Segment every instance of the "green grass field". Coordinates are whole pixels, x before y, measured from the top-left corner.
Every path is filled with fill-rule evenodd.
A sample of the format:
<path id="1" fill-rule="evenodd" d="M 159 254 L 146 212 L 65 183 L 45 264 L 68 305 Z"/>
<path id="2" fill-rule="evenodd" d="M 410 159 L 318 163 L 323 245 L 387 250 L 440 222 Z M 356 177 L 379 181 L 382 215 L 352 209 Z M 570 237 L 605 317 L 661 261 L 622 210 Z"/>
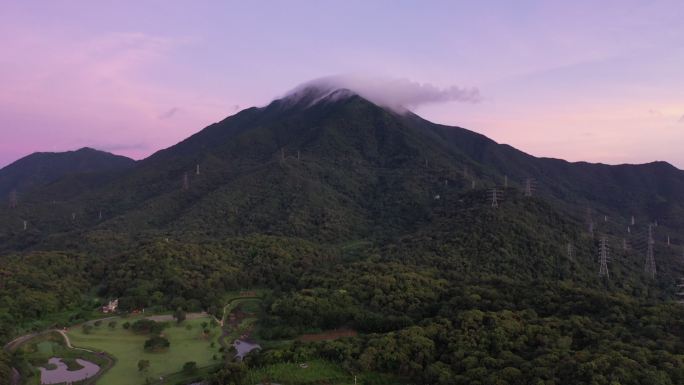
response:
<path id="1" fill-rule="evenodd" d="M 164 329 L 164 335 L 170 342 L 169 351 L 158 353 L 145 352 L 143 347 L 148 335 L 139 335 L 123 328 L 121 324 L 127 321 L 132 323 L 137 318 L 119 319 L 115 329 L 109 328 L 106 323 L 93 329 L 89 334 L 84 334 L 81 327 L 75 327 L 67 331 L 73 346 L 87 348 L 97 351 L 104 351 L 114 356 L 117 360 L 116 364 L 98 381 L 98 385 L 139 385 L 144 384 L 147 377 L 157 381 L 160 376 L 166 376 L 180 371 L 185 362 L 194 361 L 200 367 L 216 364 L 220 362 L 219 345 L 216 341 L 220 333 L 220 327 L 210 328 L 211 333 L 208 338 L 202 336 L 202 322 L 210 322 L 210 317 L 186 320 L 179 326 L 172 322 L 170 328 Z M 139 372 L 137 365 L 139 360 L 149 360 L 150 366 L 146 372 Z M 193 325 L 191 330 L 186 330 L 186 325 Z M 215 348 L 210 346 L 211 342 L 215 342 Z M 219 360 L 212 360 L 215 354 Z"/>

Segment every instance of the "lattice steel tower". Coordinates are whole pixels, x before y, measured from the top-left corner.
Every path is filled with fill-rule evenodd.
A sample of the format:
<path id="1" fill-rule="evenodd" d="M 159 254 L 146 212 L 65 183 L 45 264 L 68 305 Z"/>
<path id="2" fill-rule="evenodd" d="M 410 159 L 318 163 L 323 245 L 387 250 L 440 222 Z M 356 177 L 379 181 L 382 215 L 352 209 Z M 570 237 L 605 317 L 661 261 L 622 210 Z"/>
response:
<path id="1" fill-rule="evenodd" d="M 524 195 L 526 197 L 533 197 L 534 187 L 533 185 L 534 181 L 532 178 L 527 178 L 525 182 L 525 186 Z"/>
<path id="2" fill-rule="evenodd" d="M 490 189 L 491 207 L 495 208 L 499 208 L 499 203 L 498 203 L 502 196 L 502 191 L 497 188 Z"/>
<path id="3" fill-rule="evenodd" d="M 183 177 L 183 182 L 182 186 L 183 190 L 188 190 L 189 188 L 189 180 L 188 173 L 186 172 Z"/>
<path id="4" fill-rule="evenodd" d="M 648 228 L 647 255 L 644 269 L 646 274 L 651 278 L 655 278 L 656 274 L 656 267 L 654 257 L 654 242 L 652 229 L 653 225 L 649 225 Z"/>
<path id="5" fill-rule="evenodd" d="M 18 198 L 16 190 L 12 190 L 9 195 L 9 207 L 12 208 L 16 208 L 18 205 Z"/>
<path id="6" fill-rule="evenodd" d="M 599 246 L 599 262 L 600 266 L 599 271 L 599 277 L 604 277 L 609 278 L 609 272 L 607 267 L 609 250 L 608 249 L 606 237 L 602 237 Z"/>

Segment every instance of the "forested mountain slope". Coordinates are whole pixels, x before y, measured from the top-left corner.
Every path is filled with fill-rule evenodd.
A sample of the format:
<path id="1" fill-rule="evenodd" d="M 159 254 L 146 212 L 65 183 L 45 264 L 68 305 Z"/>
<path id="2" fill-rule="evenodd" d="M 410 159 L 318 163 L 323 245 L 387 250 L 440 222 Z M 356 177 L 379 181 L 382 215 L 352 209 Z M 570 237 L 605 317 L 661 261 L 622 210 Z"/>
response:
<path id="1" fill-rule="evenodd" d="M 15 208 L 0 207 L 0 276 L 0 312 L 5 338 L 34 321 L 37 325 L 63 309 L 75 320 L 88 305 L 79 294 L 88 291 L 104 298 L 119 298 L 121 309 L 154 308 L 217 311 L 226 291 L 259 286 L 270 290 L 259 327 L 263 339 L 290 339 L 311 330 L 352 327 L 363 335 L 349 340 L 306 345 L 293 344 L 263 352 L 255 366 L 301 357 L 320 357 L 342 363 L 351 371 L 364 370 L 395 373 L 418 383 L 461 384 L 486 383 L 640 384 L 650 377 L 658 384 L 677 384 L 684 380 L 682 307 L 672 303 L 676 280 L 684 274 L 682 209 L 684 194 L 684 172 L 664 163 L 612 166 L 536 158 L 465 129 L 434 124 L 412 114 L 383 108 L 347 90 L 306 89 L 262 107 L 244 110 L 118 173 L 98 174 L 96 184 L 87 176 L 68 176 L 25 194 Z M 644 273 L 647 231 L 650 224 L 655 238 L 656 278 Z M 610 251 L 609 276 L 599 277 L 598 244 L 604 237 Z"/>

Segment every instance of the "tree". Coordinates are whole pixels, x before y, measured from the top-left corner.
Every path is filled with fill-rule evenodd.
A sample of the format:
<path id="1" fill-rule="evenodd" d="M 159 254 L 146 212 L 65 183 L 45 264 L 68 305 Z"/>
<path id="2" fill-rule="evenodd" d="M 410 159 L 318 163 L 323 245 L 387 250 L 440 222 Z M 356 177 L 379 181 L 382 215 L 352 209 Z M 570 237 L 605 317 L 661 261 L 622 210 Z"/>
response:
<path id="1" fill-rule="evenodd" d="M 182 370 L 186 373 L 191 374 L 195 373 L 197 370 L 197 366 L 196 362 L 192 361 L 190 362 L 186 362 L 183 366 Z"/>
<path id="2" fill-rule="evenodd" d="M 111 329 L 115 329 L 117 324 L 117 322 L 115 321 L 110 321 L 108 324 L 108 325 Z"/>
<path id="3" fill-rule="evenodd" d="M 208 383 L 211 385 L 221 385 L 225 384 L 234 383 L 238 384 L 243 383 L 247 372 L 247 366 L 243 363 L 227 363 L 223 368 L 211 375 L 208 379 Z"/>
<path id="4" fill-rule="evenodd" d="M 157 352 L 162 351 L 170 347 L 170 342 L 166 338 L 159 336 L 154 336 L 149 339 L 145 341 L 144 348 L 146 351 Z"/>
<path id="5" fill-rule="evenodd" d="M 125 330 L 128 330 L 131 326 L 130 322 L 126 321 L 128 322 L 126 322 L 122 325 Z"/>
<path id="6" fill-rule="evenodd" d="M 173 317 L 176 319 L 177 323 L 178 324 L 182 323 L 186 318 L 186 313 L 183 309 L 179 307 L 174 313 Z"/>
<path id="7" fill-rule="evenodd" d="M 97 327 L 101 326 L 102 322 L 102 320 L 98 320 L 94 322 L 94 325 Z"/>
<path id="8" fill-rule="evenodd" d="M 93 326 L 89 324 L 85 324 L 82 326 L 82 330 L 84 334 L 90 334 L 93 328 Z"/>
<path id="9" fill-rule="evenodd" d="M 138 366 L 138 370 L 142 372 L 142 371 L 146 371 L 150 366 L 150 364 L 149 360 L 139 360 L 137 366 Z"/>

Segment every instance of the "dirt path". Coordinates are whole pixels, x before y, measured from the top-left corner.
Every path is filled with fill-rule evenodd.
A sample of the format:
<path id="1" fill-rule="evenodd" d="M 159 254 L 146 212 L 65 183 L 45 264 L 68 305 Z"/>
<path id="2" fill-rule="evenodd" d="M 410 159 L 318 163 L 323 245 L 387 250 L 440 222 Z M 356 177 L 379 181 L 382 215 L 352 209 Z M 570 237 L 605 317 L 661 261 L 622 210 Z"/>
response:
<path id="1" fill-rule="evenodd" d="M 245 296 L 241 297 L 232 298 L 223 308 L 223 314 L 221 319 L 219 323 L 221 327 L 221 334 L 218 340 L 220 346 L 223 347 L 226 354 L 232 346 L 232 341 L 228 341 L 228 338 L 234 330 L 233 329 L 238 327 L 239 321 L 235 324 L 231 324 L 227 318 L 229 316 L 229 312 L 227 315 L 227 310 L 233 302 L 243 300 L 261 300 L 261 298 L 257 296 Z M 231 309 L 231 314 L 234 310 L 236 309 Z"/>
<path id="2" fill-rule="evenodd" d="M 152 320 L 156 322 L 166 322 L 175 321 L 174 315 L 167 314 L 165 315 L 157 315 L 145 317 L 147 319 Z M 199 312 L 197 313 L 190 313 L 186 314 L 186 320 L 190 320 L 207 317 L 210 315 L 205 312 Z"/>

